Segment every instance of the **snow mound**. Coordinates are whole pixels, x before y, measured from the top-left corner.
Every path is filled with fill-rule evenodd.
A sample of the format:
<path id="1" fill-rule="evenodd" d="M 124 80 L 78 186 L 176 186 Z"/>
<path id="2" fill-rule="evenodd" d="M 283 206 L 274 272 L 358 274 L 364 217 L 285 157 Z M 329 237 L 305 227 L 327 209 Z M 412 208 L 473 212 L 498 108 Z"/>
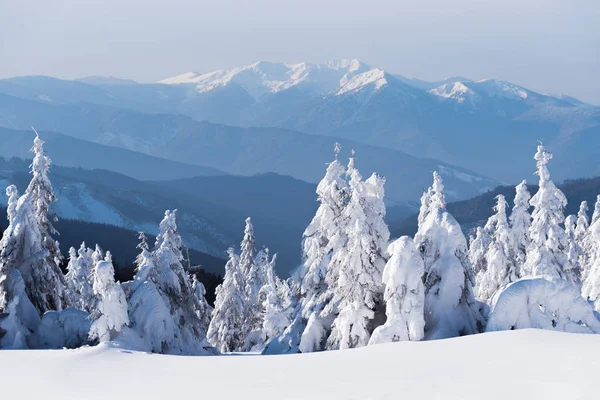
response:
<path id="1" fill-rule="evenodd" d="M 541 400 L 596 399 L 598 395 L 596 377 L 600 350 L 600 336 L 571 334 L 538 330 L 523 330 L 483 334 L 432 342 L 400 342 L 344 351 L 279 356 L 237 355 L 218 357 L 188 357 L 148 354 L 120 349 L 111 345 L 52 351 L 20 350 L 0 352 L 0 373 L 3 378 L 3 398 L 35 398 L 68 400 L 73 399 L 187 399 L 194 390 L 189 384 L 200 381 L 209 383 L 202 386 L 202 397 L 224 399 L 364 399 L 459 400 L 499 400 L 514 399 Z M 111 379 L 98 379 L 105 376 Z"/>
<path id="2" fill-rule="evenodd" d="M 44 349 L 77 348 L 86 345 L 91 324 L 88 312 L 77 310 L 72 308 L 68 308 L 60 311 L 49 311 L 44 314 L 31 340 L 31 344 L 33 348 Z"/>
<path id="3" fill-rule="evenodd" d="M 582 298 L 576 286 L 562 279 L 548 276 L 541 276 L 537 277 L 527 277 L 508 285 L 492 299 L 491 312 L 486 331 L 495 331 L 532 328 L 561 331 L 575 333 L 600 333 L 600 323 L 590 304 Z"/>

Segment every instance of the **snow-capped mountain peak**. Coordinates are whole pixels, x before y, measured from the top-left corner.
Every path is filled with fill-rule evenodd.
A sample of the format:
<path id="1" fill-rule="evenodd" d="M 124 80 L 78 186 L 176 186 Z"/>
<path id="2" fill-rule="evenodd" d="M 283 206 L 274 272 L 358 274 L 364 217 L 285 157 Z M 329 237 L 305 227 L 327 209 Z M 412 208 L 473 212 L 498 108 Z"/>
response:
<path id="1" fill-rule="evenodd" d="M 463 83 L 459 81 L 455 81 L 457 82 L 446 83 L 440 86 L 429 91 L 432 94 L 444 98 L 449 99 L 453 99 L 460 103 L 467 101 L 474 105 L 480 101 L 480 96 L 477 94 Z"/>
<path id="2" fill-rule="evenodd" d="M 491 79 L 483 79 L 475 82 L 475 85 L 489 96 L 493 97 L 513 99 L 528 99 L 528 91 L 524 88 L 506 81 Z"/>
<path id="3" fill-rule="evenodd" d="M 298 63 L 283 63 L 261 62 L 226 70 L 219 70 L 203 74 L 192 72 L 186 73 L 159 81 L 162 84 L 194 84 L 198 92 L 202 93 L 207 92 L 232 84 L 236 84 L 242 87 L 254 97 L 258 98 L 267 93 L 275 93 L 295 87 L 300 87 L 304 90 L 321 94 L 333 92 L 339 94 L 359 89 L 373 82 L 378 89 L 386 83 L 384 71 L 371 67 L 356 59 L 334 59 L 322 64 L 302 62 Z"/>

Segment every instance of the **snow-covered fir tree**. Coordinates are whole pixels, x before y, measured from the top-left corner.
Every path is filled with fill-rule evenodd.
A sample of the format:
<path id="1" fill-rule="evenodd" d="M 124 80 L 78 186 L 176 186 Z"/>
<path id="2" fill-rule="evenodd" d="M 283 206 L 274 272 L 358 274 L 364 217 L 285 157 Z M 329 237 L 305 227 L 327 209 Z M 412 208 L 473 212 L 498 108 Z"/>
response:
<path id="1" fill-rule="evenodd" d="M 206 333 L 202 328 L 202 323 L 197 314 L 191 278 L 182 265 L 183 257 L 181 249 L 182 241 L 177 229 L 176 218 L 176 211 L 167 210 L 159 226 L 159 233 L 156 239 L 154 250 L 150 253 L 142 235 L 141 254 L 137 258 L 138 269 L 130 287 L 129 312 L 132 327 L 142 338 L 152 351 L 171 354 L 183 354 L 192 355 L 215 354 L 215 350 L 206 341 Z"/>
<path id="2" fill-rule="evenodd" d="M 580 261 L 583 256 L 583 249 L 577 241 L 576 238 L 576 225 L 577 217 L 574 215 L 569 215 L 565 220 L 565 231 L 567 238 L 567 256 L 569 263 L 572 267 L 572 268 L 565 271 L 565 279 L 572 283 L 581 283 L 581 266 Z"/>
<path id="3" fill-rule="evenodd" d="M 526 260 L 526 253 L 531 241 L 529 234 L 529 230 L 531 225 L 531 216 L 529 212 L 531 196 L 527 188 L 527 184 L 524 179 L 515 189 L 514 205 L 509 219 L 510 223 L 512 238 L 514 262 L 517 268 L 517 273 L 519 277 L 523 275 L 522 270 Z"/>
<path id="4" fill-rule="evenodd" d="M 389 239 L 389 231 L 383 220 L 385 216 L 384 193 L 384 178 L 374 175 L 365 182 L 354 164 L 354 156 L 352 156 L 348 168 L 350 197 L 344 212 L 347 223 L 347 243 L 334 254 L 332 260 L 333 268 L 328 271 L 327 284 L 332 290 L 334 307 L 327 306 L 325 311 L 338 311 L 332 325 L 331 333 L 327 341 L 327 349 L 342 349 L 359 347 L 367 345 L 374 326 L 374 321 L 377 308 L 382 306 L 382 274 L 386 261 L 386 251 Z"/>
<path id="5" fill-rule="evenodd" d="M 275 254 L 265 268 L 265 272 L 267 279 L 266 283 L 261 290 L 261 298 L 263 298 L 264 316 L 262 329 L 267 341 L 271 340 L 280 335 L 291 323 L 291 315 L 293 310 L 290 306 L 291 297 L 290 288 L 287 282 L 280 279 L 276 274 L 274 268 L 277 254 Z"/>
<path id="6" fill-rule="evenodd" d="M 123 329 L 129 322 L 127 301 L 124 293 L 121 287 L 114 279 L 114 267 L 110 261 L 100 261 L 95 267 L 93 273 L 93 289 L 94 293 L 97 297 L 97 302 L 92 310 L 90 316 L 93 322 L 90 329 L 89 336 L 90 340 L 102 343 L 108 342 L 115 339 Z"/>
<path id="7" fill-rule="evenodd" d="M 388 248 L 389 259 L 385 266 L 383 274 L 383 281 L 385 285 L 384 299 L 386 303 L 386 311 L 387 319 L 384 325 L 377 327 L 371 337 L 369 344 L 375 344 L 408 340 L 417 341 L 423 339 L 424 335 L 425 321 L 424 311 L 425 291 L 422 279 L 424 272 L 423 260 L 413 241 L 410 237 L 404 236 L 393 242 Z"/>
<path id="8" fill-rule="evenodd" d="M 50 266 L 54 276 L 47 278 L 52 280 L 57 279 L 59 284 L 55 296 L 58 297 L 56 310 L 62 308 L 64 282 L 60 270 L 59 266 L 62 260 L 59 244 L 52 236 L 58 234 L 52 223 L 58 219 L 51 209 L 53 203 L 57 201 L 52 185 L 48 176 L 51 164 L 51 160 L 46 154 L 43 147 L 44 142 L 35 131 L 36 135 L 34 140 L 34 144 L 30 151 L 34 154 L 31 166 L 31 172 L 32 178 L 24 194 L 28 194 L 33 205 L 35 211 L 43 241 L 43 247 L 47 249 L 49 253 L 47 257 Z"/>
<path id="9" fill-rule="evenodd" d="M 569 261 L 567 256 L 568 248 L 567 236 L 563 227 L 564 217 L 563 211 L 568 201 L 561 190 L 557 188 L 551 180 L 547 164 L 553 156 L 540 144 L 534 157 L 537 162 L 537 174 L 539 178 L 539 191 L 530 199 L 530 204 L 533 208 L 532 221 L 530 228 L 530 234 L 531 242 L 528 248 L 526 262 L 524 266 L 524 275 L 548 275 L 567 279 L 573 275 L 569 271 L 575 268 Z"/>
<path id="10" fill-rule="evenodd" d="M 579 245 L 581 249 L 581 254 L 578 261 L 580 266 L 582 283 L 586 279 L 590 269 L 594 261 L 594 257 L 596 252 L 595 239 L 590 225 L 590 221 L 588 215 L 589 210 L 587 201 L 582 201 L 577 215 L 577 219 L 575 231 L 575 240 Z"/>
<path id="11" fill-rule="evenodd" d="M 193 293 L 194 297 L 194 301 L 195 309 L 196 314 L 200 320 L 200 325 L 205 332 L 207 332 L 209 327 L 210 322 L 213 309 L 209 304 L 206 299 L 206 290 L 202 282 L 197 279 L 196 275 L 193 275 L 192 286 Z"/>
<path id="12" fill-rule="evenodd" d="M 517 267 L 513 262 L 512 252 L 514 248 L 512 241 L 513 240 L 506 213 L 507 203 L 503 194 L 496 197 L 497 202 L 494 208 L 496 213 L 488 220 L 489 228 L 493 229 L 491 234 L 492 240 L 487 249 L 485 256 L 487 268 L 477 274 L 476 279 L 477 283 L 476 290 L 478 298 L 483 301 L 489 301 L 497 290 L 518 279 L 518 272 Z"/>
<path id="13" fill-rule="evenodd" d="M 590 225 L 596 224 L 595 223 L 599 220 L 600 220 L 600 195 L 597 195 L 596 201 L 594 205 L 594 209 L 590 223 Z"/>
<path id="14" fill-rule="evenodd" d="M 77 252 L 72 246 L 69 252 L 69 260 L 66 277 L 67 287 L 70 293 L 71 305 L 78 309 L 90 312 L 96 301 L 96 297 L 93 290 L 92 274 L 93 270 L 92 251 L 85 246 L 83 242 Z"/>
<path id="15" fill-rule="evenodd" d="M 240 260 L 238 255 L 236 255 L 234 249 L 230 248 L 228 252 L 229 259 L 225 267 L 225 274 L 223 283 L 218 286 L 216 290 L 216 298 L 211 320 L 208 331 L 208 339 L 211 344 L 223 352 L 241 351 L 245 339 L 242 330 L 244 322 L 244 310 L 245 286 L 242 272 L 240 270 Z"/>
<path id="16" fill-rule="evenodd" d="M 482 306 L 474 297 L 473 291 L 474 279 L 471 266 L 468 259 L 466 240 L 458 223 L 445 209 L 445 203 L 442 180 L 438 173 L 434 173 L 434 183 L 432 187 L 432 195 L 428 204 L 422 204 L 430 210 L 415 237 L 414 242 L 424 261 L 425 271 L 424 277 L 425 295 L 425 338 L 430 339 L 444 338 L 481 332 L 484 328 L 484 319 L 482 313 Z"/>
<path id="17" fill-rule="evenodd" d="M 131 327 L 141 338 L 148 350 L 157 353 L 168 353 L 168 345 L 175 333 L 175 323 L 171 317 L 170 311 L 157 286 L 159 274 L 144 234 L 140 233 L 140 242 L 138 246 L 140 253 L 136 258 L 136 273 L 130 287 L 131 294 L 128 300 L 128 311 Z"/>
<path id="18" fill-rule="evenodd" d="M 266 271 L 270 263 L 269 256 L 269 251 L 266 247 L 258 252 L 245 277 L 245 316 L 243 330 L 245 336 L 243 350 L 244 351 L 262 350 L 265 344 L 265 336 L 262 327 L 265 313 L 264 304 L 264 299 L 261 295 L 261 289 L 266 283 Z M 242 253 L 244 250 L 244 243 L 242 243 Z M 252 225 L 248 219 L 246 223 Z"/>
<path id="19" fill-rule="evenodd" d="M 474 272 L 476 276 L 486 271 L 487 269 L 487 259 L 486 257 L 487 251 L 492 241 L 491 233 L 484 227 L 477 227 L 475 237 L 471 237 L 468 256 Z"/>
<path id="20" fill-rule="evenodd" d="M 294 343 L 293 347 L 298 346 L 301 352 L 310 352 L 325 349 L 325 342 L 330 333 L 334 315 L 323 316 L 322 311 L 332 296 L 324 296 L 327 287 L 325 279 L 331 257 L 345 241 L 345 232 L 343 212 L 348 200 L 348 185 L 344 178 L 345 168 L 338 160 L 340 145 L 336 143 L 335 150 L 335 159 L 328 165 L 325 175 L 317 187 L 317 191 L 319 206 L 315 215 L 303 234 L 302 247 L 302 263 L 299 275 L 301 300 L 295 315 L 296 324 L 289 326 L 303 332 L 289 332 L 294 339 L 301 335 L 299 343 Z"/>
<path id="21" fill-rule="evenodd" d="M 16 214 L 16 210 L 19 198 L 17 189 L 15 185 L 11 185 L 6 188 L 6 194 L 8 198 L 7 205 L 7 218 L 10 224 L 14 218 Z"/>
<path id="22" fill-rule="evenodd" d="M 36 308 L 40 316 L 46 311 L 60 309 L 68 302 L 62 273 L 56 265 L 50 263 L 49 251 L 44 246 L 44 241 L 36 213 L 31 200 L 30 194 L 27 193 L 20 197 L 12 215 L 11 223 L 7 228 L 0 243 L 0 270 L 2 274 L 8 276 L 13 269 L 18 269 L 25 286 L 25 291 L 31 302 Z"/>
<path id="23" fill-rule="evenodd" d="M 169 353 L 176 354 L 210 354 L 215 349 L 210 349 L 206 342 L 206 333 L 202 328 L 201 320 L 197 317 L 192 286 L 192 280 L 183 266 L 182 240 L 177 229 L 176 218 L 176 210 L 167 210 L 163 219 L 160 223 L 153 254 L 158 273 L 157 287 L 163 296 L 168 307 L 175 326 L 174 336 L 167 343 Z"/>

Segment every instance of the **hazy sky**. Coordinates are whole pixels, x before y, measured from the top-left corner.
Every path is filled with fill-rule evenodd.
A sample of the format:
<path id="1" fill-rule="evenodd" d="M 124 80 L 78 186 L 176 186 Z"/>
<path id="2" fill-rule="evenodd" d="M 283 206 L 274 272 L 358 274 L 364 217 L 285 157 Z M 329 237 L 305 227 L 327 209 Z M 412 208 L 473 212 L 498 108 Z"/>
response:
<path id="1" fill-rule="evenodd" d="M 358 58 L 369 64 L 406 76 L 432 80 L 458 75 L 474 78 L 502 78 L 541 92 L 564 93 L 600 105 L 600 0 L 506 0 L 500 1 L 454 0 L 302 0 L 215 0 L 209 1 L 159 0 L 0 0 L 0 77 L 34 74 L 41 74 L 64 78 L 74 78 L 89 75 L 112 75 L 144 82 L 156 80 L 189 71 L 205 72 L 260 61 L 324 61 L 331 58 Z"/>

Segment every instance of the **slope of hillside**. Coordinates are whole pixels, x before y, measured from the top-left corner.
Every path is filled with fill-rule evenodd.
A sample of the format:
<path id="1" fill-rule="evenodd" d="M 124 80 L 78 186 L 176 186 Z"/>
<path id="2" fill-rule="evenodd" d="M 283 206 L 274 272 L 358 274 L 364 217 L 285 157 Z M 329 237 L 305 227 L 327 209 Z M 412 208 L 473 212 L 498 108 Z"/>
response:
<path id="1" fill-rule="evenodd" d="M 142 180 L 160 180 L 179 179 L 200 176 L 226 175 L 226 173 L 210 167 L 181 163 L 176 161 L 168 160 L 121 148 L 103 145 L 60 134 L 37 129 L 45 142 L 45 148 L 56 164 L 68 167 L 79 167 L 87 169 L 103 169 L 127 175 Z M 0 128 L 0 157 L 8 158 L 12 157 L 27 158 L 31 157 L 30 149 L 35 135 L 32 130 L 22 131 Z"/>
<path id="2" fill-rule="evenodd" d="M 0 374 L 12 384 L 5 387 L 5 394 L 10 397 L 27 396 L 49 399 L 74 399 L 141 398 L 146 399 L 187 398 L 194 389 L 190 383 L 201 380 L 203 397 L 226 399 L 368 399 L 397 399 L 494 400 L 537 400 L 594 399 L 597 395 L 595 372 L 600 354 L 600 335 L 571 334 L 539 330 L 518 330 L 483 334 L 438 341 L 392 343 L 357 349 L 306 354 L 275 356 L 241 355 L 206 357 L 189 357 L 148 354 L 106 345 L 69 350 L 17 350 L 0 352 Z M 108 383 L 98 376 L 118 377 Z M 164 382 L 159 385 L 147 383 L 156 381 Z M 32 387 L 32 379 L 39 383 Z M 167 370 L 170 378 L 164 379 Z"/>
<path id="3" fill-rule="evenodd" d="M 348 140 L 307 134 L 278 128 L 242 128 L 195 121 L 185 116 L 161 114 L 142 114 L 131 111 L 93 104 L 75 105 L 56 105 L 26 100 L 0 95 L 0 125 L 27 130 L 32 124 L 39 130 L 51 130 L 81 139 L 111 146 L 120 147 L 188 164 L 207 166 L 234 174 L 251 175 L 258 173 L 273 172 L 315 183 L 323 176 L 325 164 L 331 160 L 333 143 L 338 140 L 342 143 L 344 159 L 352 149 L 356 149 L 359 168 L 366 176 L 374 171 L 387 177 L 386 193 L 389 199 L 396 202 L 414 202 L 418 199 L 423 188 L 428 186 L 432 171 L 442 169 L 450 199 L 462 199 L 471 197 L 497 185 L 497 181 L 486 178 L 474 172 L 455 167 L 435 160 L 420 159 L 398 151 L 366 145 Z M 68 146 L 60 150 L 60 154 L 68 151 Z"/>

